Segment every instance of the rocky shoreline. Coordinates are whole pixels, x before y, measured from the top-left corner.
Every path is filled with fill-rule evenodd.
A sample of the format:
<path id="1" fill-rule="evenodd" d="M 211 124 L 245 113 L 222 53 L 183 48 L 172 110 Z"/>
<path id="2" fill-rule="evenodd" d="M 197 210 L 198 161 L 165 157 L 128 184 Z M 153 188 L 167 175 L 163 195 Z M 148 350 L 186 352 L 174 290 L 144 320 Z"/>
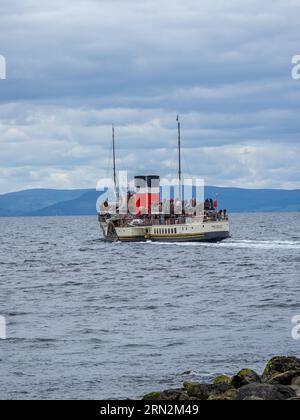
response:
<path id="1" fill-rule="evenodd" d="M 142 400 L 149 401 L 161 401 L 216 400 L 300 400 L 300 359 L 293 357 L 274 357 L 268 362 L 262 376 L 250 369 L 243 369 L 235 375 L 231 377 L 224 375 L 215 378 L 213 384 L 191 383 L 184 383 L 182 388 L 150 393 L 144 396 Z"/>

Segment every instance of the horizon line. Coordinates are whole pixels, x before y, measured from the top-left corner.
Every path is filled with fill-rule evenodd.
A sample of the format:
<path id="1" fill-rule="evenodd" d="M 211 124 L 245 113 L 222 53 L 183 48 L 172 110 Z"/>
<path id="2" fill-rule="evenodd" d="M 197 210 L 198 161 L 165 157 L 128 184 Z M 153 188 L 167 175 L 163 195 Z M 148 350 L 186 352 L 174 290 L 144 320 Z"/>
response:
<path id="1" fill-rule="evenodd" d="M 95 191 L 102 192 L 94 188 L 82 188 L 76 187 L 64 188 L 37 187 L 33 188 L 27 188 L 5 192 L 0 192 L 0 196 L 10 195 L 11 194 L 16 194 L 31 191 L 81 191 L 79 190 L 86 191 Z M 272 187 L 255 187 L 251 188 L 247 187 L 231 186 L 219 186 L 215 185 L 205 184 L 205 188 L 209 187 L 209 188 L 232 189 L 238 190 L 257 191 L 288 191 L 286 192 L 300 191 L 300 187 L 298 188 L 294 188 Z"/>

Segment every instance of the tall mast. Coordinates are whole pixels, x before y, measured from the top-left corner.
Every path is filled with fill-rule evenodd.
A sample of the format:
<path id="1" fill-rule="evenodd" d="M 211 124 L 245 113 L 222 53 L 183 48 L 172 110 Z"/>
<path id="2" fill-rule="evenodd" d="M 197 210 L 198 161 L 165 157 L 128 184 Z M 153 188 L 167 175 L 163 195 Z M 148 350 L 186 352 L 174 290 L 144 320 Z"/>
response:
<path id="1" fill-rule="evenodd" d="M 119 205 L 119 194 L 117 186 L 117 182 L 116 163 L 116 157 L 115 138 L 115 129 L 113 124 L 112 126 L 112 134 L 113 152 L 113 173 L 114 189 L 116 193 L 116 200 L 117 198 L 116 209 L 118 213 Z"/>
<path id="2" fill-rule="evenodd" d="M 178 154 L 179 162 L 178 171 L 179 189 L 179 198 L 182 203 L 182 176 L 181 157 L 181 125 L 179 117 L 179 115 L 177 115 L 178 133 Z"/>
<path id="3" fill-rule="evenodd" d="M 112 129 L 112 135 L 113 153 L 113 174 L 114 186 L 116 192 L 117 187 L 116 170 L 116 159 L 115 142 L 115 129 L 113 124 Z"/>

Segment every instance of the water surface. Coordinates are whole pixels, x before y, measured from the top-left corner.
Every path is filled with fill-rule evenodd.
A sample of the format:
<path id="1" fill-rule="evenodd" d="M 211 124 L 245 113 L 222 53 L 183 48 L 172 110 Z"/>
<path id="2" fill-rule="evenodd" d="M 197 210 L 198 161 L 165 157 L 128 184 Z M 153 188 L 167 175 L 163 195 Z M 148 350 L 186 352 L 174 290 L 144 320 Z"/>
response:
<path id="1" fill-rule="evenodd" d="M 218 373 L 233 373 L 240 368 L 249 366 L 260 371 L 268 357 L 279 354 L 300 356 L 300 342 L 291 338 L 291 318 L 300 313 L 300 214 L 232 215 L 232 238 L 220 244 L 108 244 L 101 240 L 96 218 L 90 217 L 0 219 L 0 314 L 6 316 L 8 325 L 8 339 L 0 342 L 1 377 L 0 382 L 0 398 L 71 399 L 136 398 L 147 392 L 181 385 L 186 380 L 209 380 Z"/>

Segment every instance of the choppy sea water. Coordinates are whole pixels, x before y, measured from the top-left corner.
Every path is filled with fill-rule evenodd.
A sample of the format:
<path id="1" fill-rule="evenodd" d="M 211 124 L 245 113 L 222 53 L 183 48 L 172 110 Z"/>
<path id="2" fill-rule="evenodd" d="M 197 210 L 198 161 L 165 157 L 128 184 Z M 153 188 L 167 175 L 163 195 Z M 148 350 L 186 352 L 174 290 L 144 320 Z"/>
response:
<path id="1" fill-rule="evenodd" d="M 292 317 L 300 314 L 300 214 L 231 215 L 232 238 L 220 244 L 108 244 L 101 240 L 96 217 L 0 219 L 0 315 L 6 315 L 8 340 L 0 340 L 0 398 L 37 399 L 96 399 L 137 398 L 147 392 L 181 385 L 183 381 L 196 380 L 208 381 L 216 374 L 231 373 L 248 366 L 260 371 L 270 356 L 284 354 L 300 356 L 300 342 L 291 339 Z"/>

